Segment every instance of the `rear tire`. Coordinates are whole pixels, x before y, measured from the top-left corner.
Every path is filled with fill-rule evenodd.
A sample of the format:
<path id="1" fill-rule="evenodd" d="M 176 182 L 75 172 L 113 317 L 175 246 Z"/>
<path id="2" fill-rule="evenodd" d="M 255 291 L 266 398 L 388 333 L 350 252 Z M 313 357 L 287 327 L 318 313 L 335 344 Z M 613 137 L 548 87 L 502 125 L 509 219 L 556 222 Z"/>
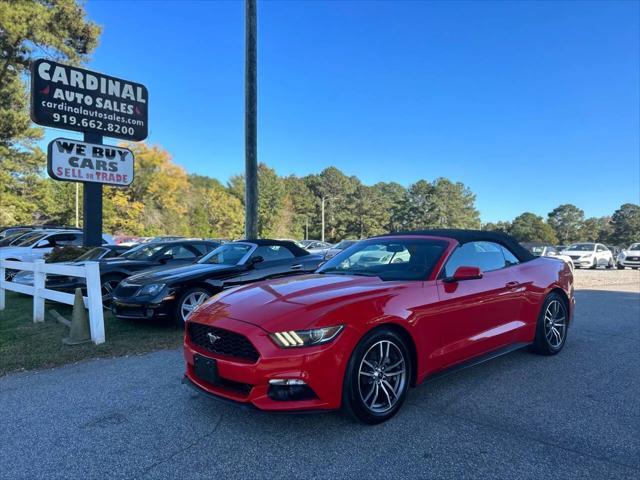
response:
<path id="1" fill-rule="evenodd" d="M 343 409 L 355 419 L 360 422 L 367 424 L 377 424 L 388 420 L 398 412 L 405 400 L 412 375 L 413 367 L 409 350 L 403 338 L 393 330 L 384 327 L 372 331 L 365 335 L 355 348 L 350 358 L 345 374 L 343 385 Z"/>
<path id="2" fill-rule="evenodd" d="M 568 310 L 565 298 L 555 292 L 551 292 L 546 298 L 541 309 L 537 322 L 536 333 L 532 349 L 536 353 L 542 355 L 554 355 L 560 352 L 565 345 L 568 330 L 569 320 Z"/>
<path id="3" fill-rule="evenodd" d="M 625 268 L 625 266 L 621 265 L 618 264 L 617 267 L 618 270 L 624 270 Z"/>
<path id="4" fill-rule="evenodd" d="M 597 269 L 598 265 L 598 263 L 597 259 L 594 258 L 592 266 L 591 265 L 590 269 Z"/>
<path id="5" fill-rule="evenodd" d="M 607 269 L 614 269 L 615 265 L 613 261 L 613 259 L 611 259 L 608 264 L 607 267 Z"/>

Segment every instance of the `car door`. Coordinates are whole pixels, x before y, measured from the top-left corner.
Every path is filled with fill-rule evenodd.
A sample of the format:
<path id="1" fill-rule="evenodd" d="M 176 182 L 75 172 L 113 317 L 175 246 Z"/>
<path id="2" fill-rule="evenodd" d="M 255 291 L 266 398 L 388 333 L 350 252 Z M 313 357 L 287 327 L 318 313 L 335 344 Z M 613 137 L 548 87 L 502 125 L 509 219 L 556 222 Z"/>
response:
<path id="1" fill-rule="evenodd" d="M 439 332 L 438 345 L 432 359 L 439 367 L 444 368 L 497 349 L 510 343 L 515 329 L 524 326 L 517 320 L 523 296 L 515 271 L 511 267 L 519 261 L 511 254 L 508 261 L 503 247 L 495 243 L 482 241 L 466 243 L 458 247 L 450 256 L 437 282 L 439 301 L 435 314 L 431 321 L 436 323 L 436 328 L 431 330 Z M 471 266 L 481 268 L 482 278 L 455 282 L 447 281 L 459 266 Z"/>
<path id="2" fill-rule="evenodd" d="M 304 265 L 300 258 L 295 256 L 285 245 L 272 245 L 270 246 L 259 246 L 252 255 L 252 257 L 262 256 L 263 261 L 255 264 L 254 268 L 257 279 L 261 279 L 270 278 L 298 273 L 304 270 Z"/>

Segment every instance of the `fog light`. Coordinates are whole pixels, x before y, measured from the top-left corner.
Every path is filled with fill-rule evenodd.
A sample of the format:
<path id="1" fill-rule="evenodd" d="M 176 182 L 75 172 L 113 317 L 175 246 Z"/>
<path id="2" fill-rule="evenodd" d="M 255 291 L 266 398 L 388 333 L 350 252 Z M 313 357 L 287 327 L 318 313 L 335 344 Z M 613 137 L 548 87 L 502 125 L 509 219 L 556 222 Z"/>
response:
<path id="1" fill-rule="evenodd" d="M 291 385 L 304 385 L 306 384 L 303 380 L 299 379 L 272 379 L 268 381 L 270 385 L 288 386 Z"/>
<path id="2" fill-rule="evenodd" d="M 289 401 L 306 400 L 318 398 L 314 391 L 302 380 L 298 379 L 273 379 L 269 381 L 268 397 L 273 400 L 278 401 Z"/>

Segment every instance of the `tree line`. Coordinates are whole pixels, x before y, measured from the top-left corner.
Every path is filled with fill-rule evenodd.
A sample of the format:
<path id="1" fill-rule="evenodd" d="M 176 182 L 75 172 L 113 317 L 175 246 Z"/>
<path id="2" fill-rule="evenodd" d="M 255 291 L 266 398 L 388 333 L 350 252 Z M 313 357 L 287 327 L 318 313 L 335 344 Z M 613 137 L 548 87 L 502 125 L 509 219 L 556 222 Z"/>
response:
<path id="1" fill-rule="evenodd" d="M 566 243 L 579 240 L 591 240 L 626 245 L 640 236 L 640 206 L 626 203 L 610 217 L 584 219 L 583 211 L 572 205 L 560 205 L 545 218 L 526 212 L 509 222 L 481 225 L 474 194 L 464 184 L 444 178 L 417 181 L 408 187 L 392 182 L 382 182 L 369 186 L 333 167 L 308 176 L 281 176 L 263 163 L 259 168 L 259 234 L 263 237 L 292 238 L 319 238 L 321 234 L 321 209 L 325 204 L 326 240 L 334 241 L 346 238 L 360 238 L 392 231 L 433 228 L 482 228 L 509 232 L 519 239 Z M 45 156 L 36 143 L 43 138 L 43 129 L 31 125 L 28 113 L 28 88 L 24 81 L 31 61 L 42 55 L 72 65 L 82 65 L 98 44 L 101 28 L 86 18 L 85 7 L 73 0 L 11 2 L 0 0 L 0 174 L 0 225 L 43 223 L 71 225 L 75 222 L 75 184 L 49 180 L 44 174 Z M 106 187 L 104 195 L 104 229 L 109 232 L 142 235 L 176 234 L 201 237 L 237 238 L 243 235 L 244 207 L 244 178 L 236 175 L 225 185 L 212 178 L 189 174 L 174 162 L 168 152 L 158 146 L 131 144 L 136 160 L 136 178 L 130 188 Z"/>

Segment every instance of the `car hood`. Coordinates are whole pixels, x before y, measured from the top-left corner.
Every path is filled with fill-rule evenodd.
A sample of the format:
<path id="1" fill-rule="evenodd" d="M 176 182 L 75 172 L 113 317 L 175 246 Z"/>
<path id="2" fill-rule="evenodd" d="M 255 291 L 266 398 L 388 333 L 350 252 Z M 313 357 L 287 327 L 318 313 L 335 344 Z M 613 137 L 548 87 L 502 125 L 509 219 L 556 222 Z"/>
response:
<path id="1" fill-rule="evenodd" d="M 625 250 L 621 252 L 625 254 L 625 255 L 636 256 L 640 256 L 640 250 Z"/>
<path id="2" fill-rule="evenodd" d="M 236 266 L 225 265 L 203 264 L 194 263 L 186 265 L 174 267 L 163 267 L 150 270 L 133 275 L 127 279 L 128 283 L 140 284 L 141 285 L 153 283 L 168 283 L 209 274 L 213 275 L 237 268 Z"/>
<path id="3" fill-rule="evenodd" d="M 340 309 L 344 306 L 363 301 L 371 305 L 371 299 L 383 296 L 390 296 L 403 287 L 401 282 L 385 282 L 377 277 L 370 277 L 324 274 L 311 274 L 264 281 L 224 292 L 203 305 L 192 316 L 192 320 L 201 323 L 212 324 L 221 319 L 230 318 L 258 326 L 269 332 L 305 328 L 320 321 L 327 323 L 343 323 L 348 319 L 338 318 Z"/>
<path id="4" fill-rule="evenodd" d="M 594 253 L 593 251 L 589 251 L 571 250 L 565 250 L 560 253 L 563 255 L 581 255 L 579 256 L 585 255 L 589 255 Z"/>

